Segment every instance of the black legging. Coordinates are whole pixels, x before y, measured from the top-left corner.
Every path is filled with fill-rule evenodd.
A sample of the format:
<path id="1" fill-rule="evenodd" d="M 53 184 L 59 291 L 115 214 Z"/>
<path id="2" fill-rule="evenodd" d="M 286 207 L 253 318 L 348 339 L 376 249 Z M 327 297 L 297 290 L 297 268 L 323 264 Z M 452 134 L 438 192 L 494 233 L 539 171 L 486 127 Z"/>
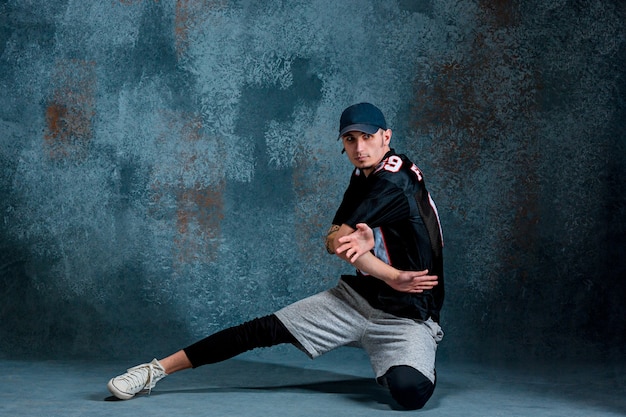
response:
<path id="1" fill-rule="evenodd" d="M 296 340 L 276 316 L 274 314 L 255 319 L 233 327 L 222 330 L 199 341 L 183 349 L 194 368 L 204 365 L 220 362 L 229 359 L 242 353 L 260 347 L 268 347 L 285 343 L 297 344 Z"/>
<path id="2" fill-rule="evenodd" d="M 255 319 L 233 327 L 225 329 L 207 337 L 183 349 L 194 368 L 204 365 L 223 361 L 258 347 L 268 347 L 284 343 L 299 344 L 295 338 L 274 314 Z M 396 366 L 389 369 L 383 377 L 379 378 L 379 382 L 388 387 L 391 395 L 398 404 L 405 408 L 410 410 L 422 408 L 431 396 L 436 386 L 420 372 L 409 366 Z"/>

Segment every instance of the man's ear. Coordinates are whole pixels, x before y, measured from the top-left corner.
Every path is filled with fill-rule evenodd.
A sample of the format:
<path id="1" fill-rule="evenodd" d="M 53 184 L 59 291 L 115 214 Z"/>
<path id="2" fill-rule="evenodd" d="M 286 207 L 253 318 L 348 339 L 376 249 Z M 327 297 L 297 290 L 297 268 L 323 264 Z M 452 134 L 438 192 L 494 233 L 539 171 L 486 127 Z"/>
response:
<path id="1" fill-rule="evenodd" d="M 392 130 L 390 129 L 388 129 L 383 131 L 384 143 L 385 145 L 389 145 L 391 137 L 392 137 Z"/>

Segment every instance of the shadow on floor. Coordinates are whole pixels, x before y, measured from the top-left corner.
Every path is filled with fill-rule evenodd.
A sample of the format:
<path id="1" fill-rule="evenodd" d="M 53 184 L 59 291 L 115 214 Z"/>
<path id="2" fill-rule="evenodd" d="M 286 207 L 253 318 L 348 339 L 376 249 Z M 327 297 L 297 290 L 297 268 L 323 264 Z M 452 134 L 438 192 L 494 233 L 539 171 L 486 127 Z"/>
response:
<path id="1" fill-rule="evenodd" d="M 181 393 L 190 394 L 229 393 L 237 393 L 271 391 L 291 391 L 328 394 L 337 394 L 356 403 L 364 405 L 379 404 L 394 409 L 399 409 L 388 393 L 387 389 L 382 387 L 375 382 L 373 375 L 369 377 L 352 375 L 323 369 L 313 369 L 274 363 L 240 360 L 235 359 L 226 362 L 207 366 L 171 376 L 159 383 L 158 387 L 151 392 L 150 396 L 160 396 Z M 110 396 L 103 399 L 107 401 L 121 401 L 116 398 Z M 90 400 L 102 401 L 102 397 L 94 397 Z"/>
<path id="2" fill-rule="evenodd" d="M 280 352 L 262 357 L 245 357 L 174 374 L 161 381 L 151 394 L 154 401 L 145 401 L 145 396 L 118 403 L 120 411 L 146 410 L 163 414 L 176 404 L 203 406 L 209 402 L 214 412 L 250 411 L 250 404 L 254 404 L 253 416 L 279 408 L 289 415 L 318 415 L 322 413 L 367 416 L 397 409 L 387 390 L 376 383 L 366 357 L 347 351 L 339 355 L 326 355 L 313 361 L 291 353 L 284 355 Z M 466 417 L 482 417 L 508 415 L 532 415 L 536 417 L 563 415 L 574 417 L 626 416 L 626 366 L 611 364 L 592 365 L 585 364 L 515 367 L 494 366 L 486 364 L 442 362 L 438 364 L 438 383 L 434 395 L 423 410 L 424 415 L 438 415 L 443 409 L 447 415 L 462 415 Z M 9 363 L 8 376 L 16 379 L 7 394 L 14 398 L 31 374 L 35 372 L 43 387 L 66 378 L 72 378 L 81 383 L 82 396 L 73 398 L 91 403 L 96 410 L 108 400 L 105 386 L 107 379 L 124 371 L 118 364 L 100 364 L 73 362 L 46 363 L 43 372 L 41 364 L 32 362 Z M 80 403 L 70 402 L 66 406 L 75 408 Z M 60 397 L 49 400 L 56 403 L 66 399 Z M 72 391 L 67 389 L 59 394 L 70 395 Z M 112 409 L 105 407 L 102 412 L 110 413 Z"/>

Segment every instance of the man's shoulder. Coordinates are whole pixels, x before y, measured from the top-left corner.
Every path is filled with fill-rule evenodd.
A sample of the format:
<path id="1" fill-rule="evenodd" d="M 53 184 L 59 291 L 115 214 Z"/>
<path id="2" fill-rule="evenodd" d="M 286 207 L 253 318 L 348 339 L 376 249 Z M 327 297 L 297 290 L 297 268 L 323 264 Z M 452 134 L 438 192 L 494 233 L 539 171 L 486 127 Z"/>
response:
<path id="1" fill-rule="evenodd" d="M 393 182 L 418 181 L 422 179 L 421 171 L 419 169 L 405 154 L 398 154 L 394 152 L 390 152 L 385 157 L 381 163 L 377 168 L 376 173 L 378 177 Z"/>

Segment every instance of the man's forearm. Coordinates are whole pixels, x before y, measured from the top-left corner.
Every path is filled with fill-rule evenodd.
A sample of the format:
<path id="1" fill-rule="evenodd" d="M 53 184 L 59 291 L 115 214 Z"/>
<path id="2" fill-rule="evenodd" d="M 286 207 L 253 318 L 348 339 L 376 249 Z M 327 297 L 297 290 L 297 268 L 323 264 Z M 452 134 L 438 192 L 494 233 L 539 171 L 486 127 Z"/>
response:
<path id="1" fill-rule="evenodd" d="M 362 272 L 371 275 L 388 283 L 397 280 L 400 271 L 382 261 L 370 252 L 369 252 L 362 255 L 352 264 Z"/>
<path id="2" fill-rule="evenodd" d="M 398 277 L 400 271 L 382 261 L 370 252 L 363 253 L 355 262 L 351 262 L 344 253 L 336 253 L 336 249 L 340 246 L 338 239 L 343 236 L 353 233 L 356 229 L 344 224 L 340 226 L 336 225 L 332 225 L 328 232 L 326 239 L 326 247 L 328 252 L 336 254 L 338 257 L 354 266 L 364 273 L 371 275 L 388 283 L 394 280 Z"/>

